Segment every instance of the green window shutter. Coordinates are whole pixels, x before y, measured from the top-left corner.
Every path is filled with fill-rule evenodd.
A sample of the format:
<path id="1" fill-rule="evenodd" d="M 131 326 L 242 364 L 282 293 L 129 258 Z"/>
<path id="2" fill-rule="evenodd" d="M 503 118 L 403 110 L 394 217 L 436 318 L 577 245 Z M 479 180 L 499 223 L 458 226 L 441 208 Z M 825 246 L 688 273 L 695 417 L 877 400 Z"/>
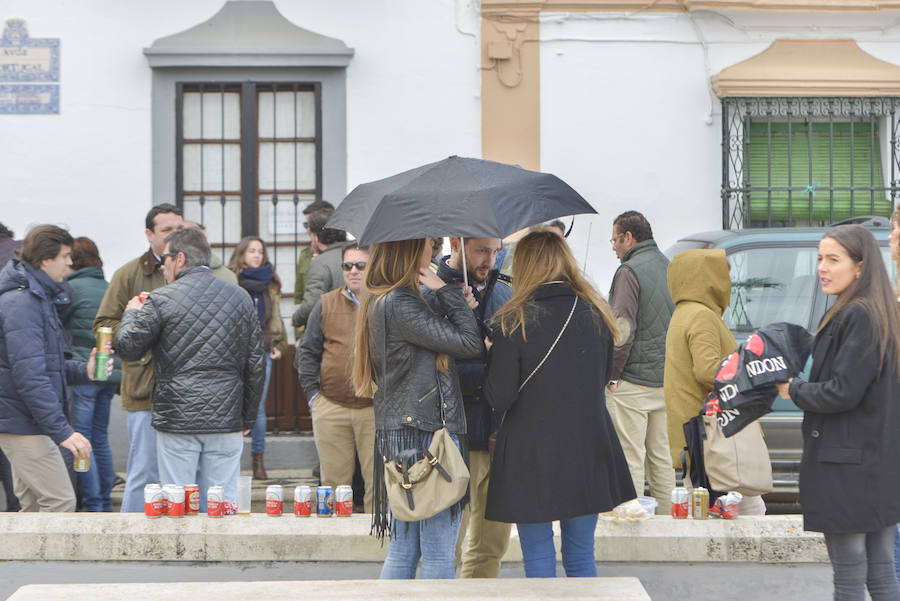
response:
<path id="1" fill-rule="evenodd" d="M 813 122 L 811 136 L 806 121 L 791 123 L 789 151 L 787 122 L 751 122 L 749 133 L 749 153 L 745 152 L 744 185 L 749 191 L 749 220 L 756 222 L 768 222 L 770 203 L 772 222 L 788 222 L 790 217 L 792 222 L 809 222 L 810 193 L 812 193 L 812 221 L 828 222 L 845 219 L 855 215 L 891 215 L 891 204 L 885 197 L 877 123 L 855 122 L 852 127 L 853 155 L 851 160 L 851 124 L 847 122 L 833 123 L 830 145 L 829 123 Z M 812 150 L 812 169 L 810 173 L 810 137 Z M 788 165 L 790 153 L 790 178 Z"/>

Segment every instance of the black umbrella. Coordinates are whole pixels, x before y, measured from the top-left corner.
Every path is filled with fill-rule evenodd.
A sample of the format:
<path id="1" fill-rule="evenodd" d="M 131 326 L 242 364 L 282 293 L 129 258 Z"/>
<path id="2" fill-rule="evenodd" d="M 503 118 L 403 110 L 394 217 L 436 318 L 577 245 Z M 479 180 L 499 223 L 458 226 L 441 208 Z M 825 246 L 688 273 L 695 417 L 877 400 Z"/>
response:
<path id="1" fill-rule="evenodd" d="M 526 170 L 521 167 L 485 160 L 452 156 L 444 160 L 429 164 L 380 180 L 359 185 L 342 201 L 327 224 L 329 228 L 345 230 L 357 237 L 363 247 L 375 243 L 426 237 L 458 236 L 503 238 L 526 227 L 563 216 L 596 212 L 584 198 L 555 175 Z"/>

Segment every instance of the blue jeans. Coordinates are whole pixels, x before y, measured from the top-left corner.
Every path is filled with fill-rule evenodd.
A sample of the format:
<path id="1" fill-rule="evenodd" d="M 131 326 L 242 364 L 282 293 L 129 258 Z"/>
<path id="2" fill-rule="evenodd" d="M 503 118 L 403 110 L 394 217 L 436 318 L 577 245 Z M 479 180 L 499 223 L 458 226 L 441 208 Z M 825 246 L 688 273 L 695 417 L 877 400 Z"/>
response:
<path id="1" fill-rule="evenodd" d="M 266 420 L 266 399 L 269 386 L 272 367 L 272 359 L 267 352 L 265 356 L 266 361 L 264 385 L 262 395 L 258 409 L 257 418 L 251 431 L 251 453 L 263 453 L 265 448 Z"/>
<path id="2" fill-rule="evenodd" d="M 593 577 L 597 575 L 594 553 L 595 530 L 598 518 L 598 514 L 589 514 L 560 521 L 561 533 L 561 549 L 563 564 L 567 577 Z M 526 577 L 552 578 L 556 576 L 556 556 L 551 522 L 540 523 L 516 524 L 521 546 Z"/>
<path id="3" fill-rule="evenodd" d="M 127 417 L 127 427 L 130 446 L 127 464 L 127 477 L 121 509 L 122 512 L 144 512 L 144 487 L 147 483 L 159 482 L 159 476 L 157 464 L 157 433 L 151 426 L 152 416 L 150 409 L 141 411 L 129 411 Z"/>
<path id="4" fill-rule="evenodd" d="M 462 511 L 453 512 L 449 508 L 432 517 L 418 522 L 404 522 L 393 518 L 392 525 L 395 534 L 390 537 L 388 553 L 381 572 L 381 579 L 414 579 L 419 561 L 421 557 L 421 569 L 419 577 L 423 579 L 449 579 L 455 577 L 455 548 Z"/>
<path id="5" fill-rule="evenodd" d="M 900 582 L 900 524 L 898 524 L 895 529 L 894 546 L 894 567 L 896 575 Z"/>
<path id="6" fill-rule="evenodd" d="M 208 487 L 215 485 L 223 486 L 225 500 L 237 501 L 237 478 L 240 474 L 240 460 L 243 447 L 243 435 L 240 431 L 230 433 L 200 434 L 179 434 L 163 432 L 157 432 L 157 448 L 159 473 L 163 483 L 171 483 L 181 486 L 194 483 L 198 484 L 200 491 L 200 512 L 205 513 Z"/>
<path id="7" fill-rule="evenodd" d="M 73 410 L 74 428 L 90 441 L 92 448 L 90 467 L 87 472 L 77 474 L 82 493 L 82 504 L 85 511 L 93 512 L 112 511 L 110 493 L 114 478 L 113 460 L 108 437 L 108 429 L 111 400 L 115 393 L 115 386 L 110 384 L 92 384 L 73 387 Z"/>

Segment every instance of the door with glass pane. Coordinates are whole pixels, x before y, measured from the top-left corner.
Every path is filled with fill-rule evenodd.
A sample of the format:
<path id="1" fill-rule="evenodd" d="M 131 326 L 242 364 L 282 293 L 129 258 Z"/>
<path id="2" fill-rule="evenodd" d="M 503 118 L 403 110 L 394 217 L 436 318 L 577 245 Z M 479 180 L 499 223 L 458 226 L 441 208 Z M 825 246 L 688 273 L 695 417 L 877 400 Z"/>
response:
<path id="1" fill-rule="evenodd" d="M 215 254 L 227 265 L 235 248 L 243 236 L 258 236 L 265 242 L 269 257 L 282 283 L 282 314 L 288 333 L 298 254 L 309 241 L 304 228 L 303 208 L 321 195 L 321 125 L 318 83 L 232 83 L 178 84 L 176 90 L 176 199 L 186 219 L 202 224 Z M 270 429 L 309 429 L 308 410 L 297 385 L 292 349 L 273 369 L 267 405 Z"/>

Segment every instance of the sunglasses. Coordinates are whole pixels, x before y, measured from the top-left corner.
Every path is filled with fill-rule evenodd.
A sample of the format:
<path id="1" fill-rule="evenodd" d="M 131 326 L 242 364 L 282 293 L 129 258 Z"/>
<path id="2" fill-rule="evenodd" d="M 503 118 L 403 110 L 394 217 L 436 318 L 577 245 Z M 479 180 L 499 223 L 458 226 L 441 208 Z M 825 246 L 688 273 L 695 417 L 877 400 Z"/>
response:
<path id="1" fill-rule="evenodd" d="M 349 262 L 343 262 L 342 265 L 342 269 L 347 272 L 351 271 L 354 266 L 355 266 L 357 270 L 362 271 L 366 270 L 367 262 L 357 262 L 353 263 Z"/>
<path id="2" fill-rule="evenodd" d="M 161 261 L 165 263 L 165 259 L 169 257 L 173 258 L 173 259 L 177 257 L 179 253 L 177 252 L 171 252 L 167 253 L 163 253 L 160 257 Z"/>

